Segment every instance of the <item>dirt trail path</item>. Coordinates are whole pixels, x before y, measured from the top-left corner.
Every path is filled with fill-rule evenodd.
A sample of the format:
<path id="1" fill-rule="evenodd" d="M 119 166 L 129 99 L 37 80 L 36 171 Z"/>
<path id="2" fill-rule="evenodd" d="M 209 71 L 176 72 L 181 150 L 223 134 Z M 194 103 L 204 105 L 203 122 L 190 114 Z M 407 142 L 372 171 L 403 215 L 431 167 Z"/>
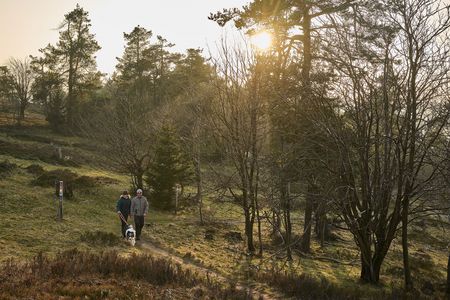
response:
<path id="1" fill-rule="evenodd" d="M 156 246 L 149 242 L 139 242 L 136 246 L 150 251 L 153 255 L 166 258 L 169 258 L 173 261 L 200 274 L 204 275 L 208 275 L 212 280 L 218 281 L 224 283 L 230 282 L 230 279 L 219 273 L 206 267 L 197 264 L 174 254 L 168 251 Z M 254 288 L 244 283 L 239 283 L 239 281 L 235 287 L 239 290 L 244 290 L 252 296 L 252 299 L 262 299 L 264 300 L 279 299 L 283 296 L 279 295 L 276 295 L 272 292 L 269 293 L 257 290 Z"/>

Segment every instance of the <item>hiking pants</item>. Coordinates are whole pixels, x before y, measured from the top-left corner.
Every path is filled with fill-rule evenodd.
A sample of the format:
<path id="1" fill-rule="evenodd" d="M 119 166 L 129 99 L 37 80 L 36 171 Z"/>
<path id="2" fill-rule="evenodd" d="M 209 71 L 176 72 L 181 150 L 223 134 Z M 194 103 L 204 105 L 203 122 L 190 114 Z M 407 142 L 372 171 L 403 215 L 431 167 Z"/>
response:
<path id="1" fill-rule="evenodd" d="M 134 218 L 134 220 L 136 228 L 136 238 L 139 239 L 141 234 L 142 229 L 144 225 L 144 216 L 139 216 L 135 215 Z"/>
<path id="2" fill-rule="evenodd" d="M 127 225 L 122 219 L 120 219 L 121 221 L 121 226 L 122 236 L 125 237 L 125 233 L 127 229 L 128 226 Z M 125 220 L 126 221 L 127 221 L 128 215 L 122 214 L 122 215 Z"/>

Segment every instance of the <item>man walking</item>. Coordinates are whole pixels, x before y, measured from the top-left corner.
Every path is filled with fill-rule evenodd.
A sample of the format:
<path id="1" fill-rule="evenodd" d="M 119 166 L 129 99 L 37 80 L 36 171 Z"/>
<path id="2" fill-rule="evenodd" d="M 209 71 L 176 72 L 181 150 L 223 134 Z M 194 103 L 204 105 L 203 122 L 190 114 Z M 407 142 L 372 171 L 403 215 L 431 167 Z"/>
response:
<path id="1" fill-rule="evenodd" d="M 148 211 L 148 202 L 145 196 L 142 195 L 142 190 L 138 189 L 136 192 L 137 195 L 131 201 L 131 216 L 134 216 L 134 220 L 136 229 L 136 240 L 140 240 L 140 237 L 142 229 L 144 225 L 145 217 L 147 215 Z"/>

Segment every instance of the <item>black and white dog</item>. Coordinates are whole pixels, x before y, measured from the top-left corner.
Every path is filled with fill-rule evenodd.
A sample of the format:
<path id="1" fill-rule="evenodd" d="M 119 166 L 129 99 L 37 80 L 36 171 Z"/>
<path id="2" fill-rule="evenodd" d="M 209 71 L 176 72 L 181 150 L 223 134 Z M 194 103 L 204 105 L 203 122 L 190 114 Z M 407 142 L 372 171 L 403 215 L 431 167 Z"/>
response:
<path id="1" fill-rule="evenodd" d="M 136 232 L 132 225 L 128 225 L 128 228 L 125 233 L 126 238 L 127 242 L 129 242 L 131 246 L 134 246 L 136 242 Z"/>

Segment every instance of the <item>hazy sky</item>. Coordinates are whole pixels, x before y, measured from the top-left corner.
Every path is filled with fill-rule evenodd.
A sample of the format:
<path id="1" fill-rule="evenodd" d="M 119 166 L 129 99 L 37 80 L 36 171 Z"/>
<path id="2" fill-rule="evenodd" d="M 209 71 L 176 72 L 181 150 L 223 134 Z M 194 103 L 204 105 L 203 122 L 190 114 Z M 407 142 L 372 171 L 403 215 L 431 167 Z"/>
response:
<path id="1" fill-rule="evenodd" d="M 219 39 L 223 31 L 217 24 L 207 19 L 210 12 L 215 12 L 223 8 L 240 7 L 250 1 L 246 0 L 93 0 L 0 0 L 0 65 L 5 64 L 9 57 L 23 58 L 31 54 L 38 55 L 38 49 L 44 47 L 49 43 L 54 44 L 58 39 L 58 31 L 54 29 L 62 22 L 65 14 L 74 9 L 77 3 L 89 12 L 92 25 L 91 30 L 102 48 L 97 54 L 98 69 L 104 72 L 112 73 L 116 62 L 115 58 L 122 55 L 124 45 L 123 32 L 130 32 L 135 26 L 139 25 L 153 31 L 154 35 L 161 35 L 171 42 L 176 44 L 175 50 L 181 52 L 188 48 L 205 48 Z M 229 26 L 228 32 L 236 30 Z"/>

